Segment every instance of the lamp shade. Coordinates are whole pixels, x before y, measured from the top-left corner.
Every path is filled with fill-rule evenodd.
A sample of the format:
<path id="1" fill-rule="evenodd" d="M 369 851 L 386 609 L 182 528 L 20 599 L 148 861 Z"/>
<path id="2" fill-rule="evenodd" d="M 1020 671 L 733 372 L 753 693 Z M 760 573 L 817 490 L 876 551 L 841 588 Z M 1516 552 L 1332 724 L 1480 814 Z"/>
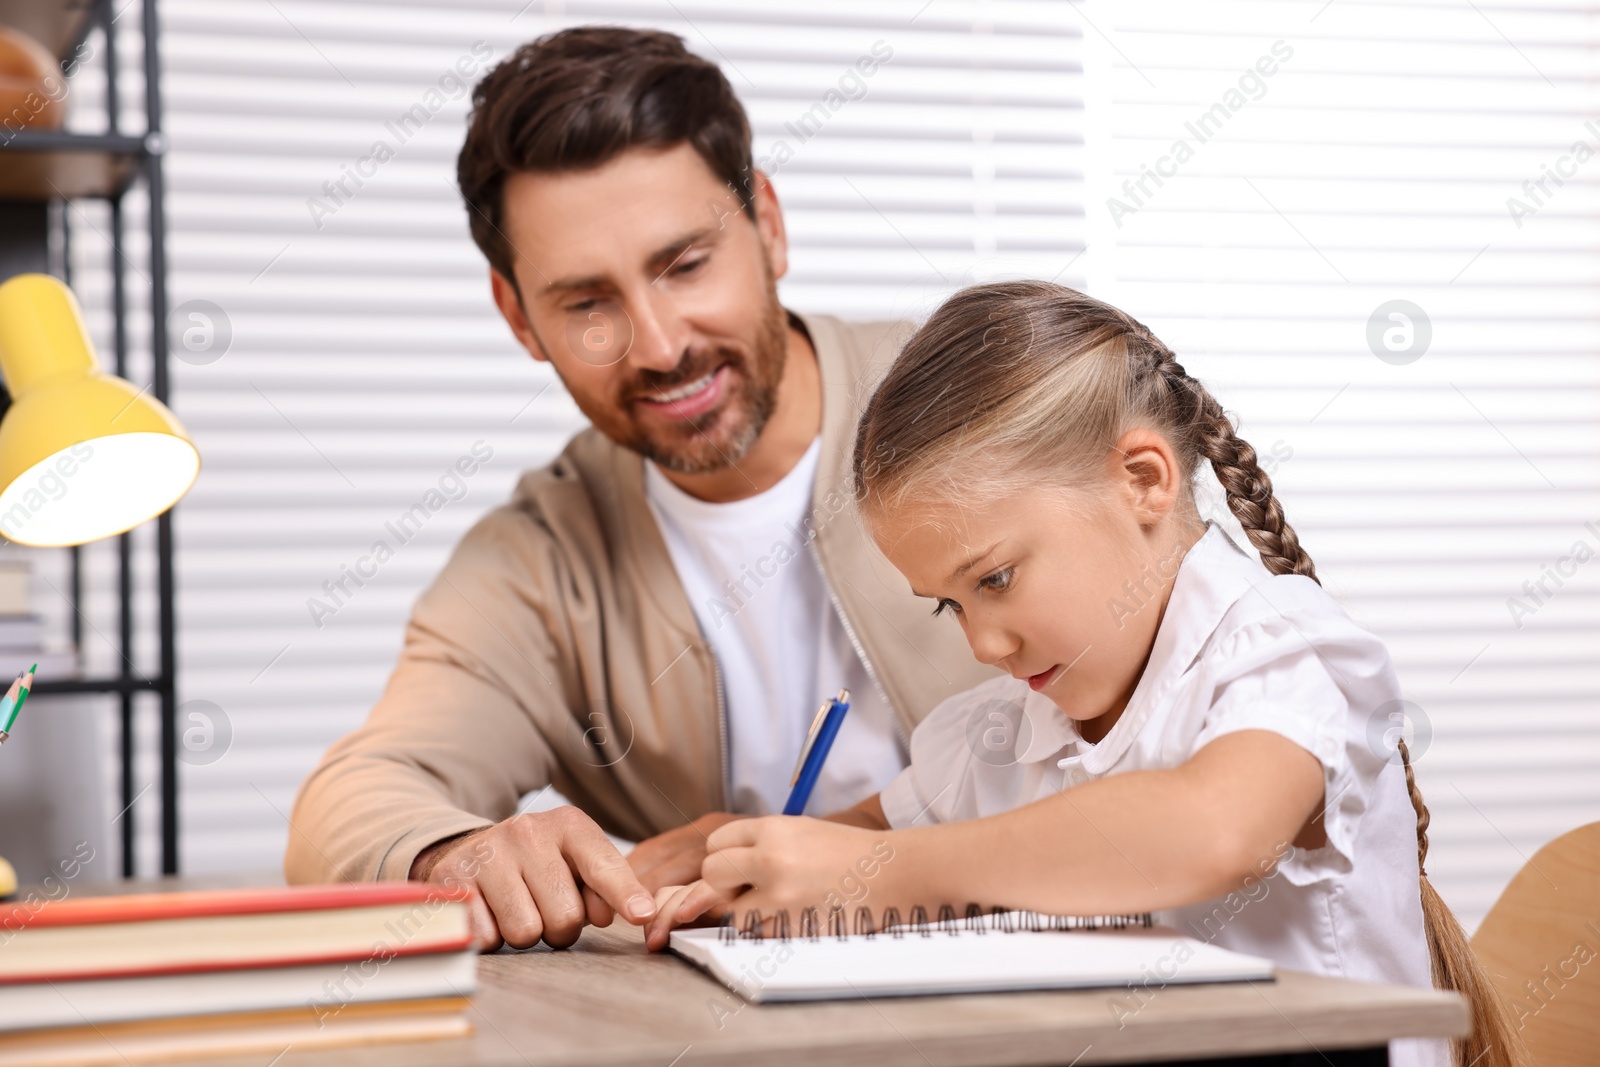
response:
<path id="1" fill-rule="evenodd" d="M 199 454 L 167 406 L 127 382 L 100 370 L 72 292 L 54 277 L 25 273 L 0 284 L 0 369 L 13 402 L 0 425 L 0 534 L 17 543 L 42 547 L 79 544 L 119 534 L 167 510 L 190 489 L 199 471 Z"/>

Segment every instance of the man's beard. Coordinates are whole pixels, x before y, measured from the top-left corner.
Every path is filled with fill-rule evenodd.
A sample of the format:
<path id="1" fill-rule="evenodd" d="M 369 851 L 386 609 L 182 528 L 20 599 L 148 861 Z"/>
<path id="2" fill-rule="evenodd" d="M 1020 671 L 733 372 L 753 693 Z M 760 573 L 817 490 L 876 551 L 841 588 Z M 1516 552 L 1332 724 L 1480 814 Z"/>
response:
<path id="1" fill-rule="evenodd" d="M 769 273 L 764 312 L 752 353 L 723 346 L 688 353 L 673 372 L 645 371 L 622 392 L 623 434 L 608 433 L 615 441 L 671 471 L 683 474 L 706 474 L 724 469 L 741 460 L 759 437 L 775 410 L 787 355 L 787 318 L 777 298 L 774 281 Z M 728 363 L 729 392 L 717 408 L 699 417 L 679 422 L 662 432 L 651 436 L 632 416 L 632 399 L 659 395 L 705 375 Z"/>

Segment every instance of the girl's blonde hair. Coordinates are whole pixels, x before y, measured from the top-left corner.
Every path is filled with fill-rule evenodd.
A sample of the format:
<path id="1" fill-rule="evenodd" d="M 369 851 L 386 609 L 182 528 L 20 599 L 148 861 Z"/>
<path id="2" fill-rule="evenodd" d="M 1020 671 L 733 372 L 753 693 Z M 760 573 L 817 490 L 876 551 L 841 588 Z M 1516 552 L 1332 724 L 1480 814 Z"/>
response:
<path id="1" fill-rule="evenodd" d="M 979 494 L 994 497 L 1038 486 L 1043 477 L 1058 485 L 1088 485 L 1124 432 L 1138 426 L 1153 428 L 1168 438 L 1190 486 L 1202 459 L 1209 462 L 1226 495 L 1228 505 L 1271 573 L 1317 579 L 1314 566 L 1287 520 L 1253 448 L 1239 436 L 1217 400 L 1177 362 L 1173 352 L 1132 316 L 1070 288 L 1035 280 L 974 285 L 953 295 L 910 339 L 873 395 L 858 426 L 853 455 L 853 493 L 867 516 L 897 511 L 913 499 L 969 502 Z M 1426 877 L 1428 811 L 1416 784 L 1404 743 L 1398 748 L 1416 817 L 1421 896 L 1434 984 L 1466 995 L 1473 1017 L 1473 1034 L 1452 1044 L 1460 1067 L 1518 1067 L 1523 1058 L 1505 1010 L 1473 955 L 1461 928 Z M 1183 506 L 1195 512 L 1192 490 Z"/>

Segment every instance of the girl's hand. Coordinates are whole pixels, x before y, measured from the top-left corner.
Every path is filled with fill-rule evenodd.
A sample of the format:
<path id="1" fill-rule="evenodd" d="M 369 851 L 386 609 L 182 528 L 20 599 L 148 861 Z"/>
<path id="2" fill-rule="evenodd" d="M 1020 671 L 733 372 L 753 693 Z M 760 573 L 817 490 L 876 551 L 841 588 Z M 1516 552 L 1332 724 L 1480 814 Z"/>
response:
<path id="1" fill-rule="evenodd" d="M 646 943 L 648 951 L 659 951 L 667 947 L 671 930 L 693 923 L 709 913 L 715 918 L 726 911 L 731 901 L 703 881 L 698 881 L 686 886 L 668 886 L 658 890 L 655 899 L 657 910 L 655 916 L 646 927 Z"/>
<path id="2" fill-rule="evenodd" d="M 652 894 L 665 887 L 687 885 L 697 880 L 706 852 L 706 838 L 711 831 L 728 822 L 744 816 L 714 811 L 702 816 L 685 825 L 640 842 L 627 854 L 627 862 L 640 882 Z"/>
<path id="3" fill-rule="evenodd" d="M 815 907 L 824 919 L 828 910 L 861 903 L 870 895 L 893 898 L 884 869 L 896 856 L 887 831 L 867 829 L 807 817 L 773 816 L 731 822 L 709 835 L 701 880 L 744 913 L 755 909 L 769 917 L 781 908 L 789 910 L 793 921 L 800 909 Z M 698 904 L 697 897 L 688 897 L 685 903 Z"/>
<path id="4" fill-rule="evenodd" d="M 801 909 L 815 907 L 824 922 L 830 910 L 863 903 L 870 894 L 894 903 L 884 868 L 896 857 L 887 833 L 804 817 L 771 816 L 731 822 L 710 833 L 700 881 L 691 885 L 664 889 L 656 895 L 657 913 L 647 930 L 647 945 L 652 951 L 665 947 L 671 930 L 704 917 L 715 919 L 732 909 L 740 926 L 746 912 L 759 910 L 770 925 L 774 912 L 787 908 L 794 924 Z"/>

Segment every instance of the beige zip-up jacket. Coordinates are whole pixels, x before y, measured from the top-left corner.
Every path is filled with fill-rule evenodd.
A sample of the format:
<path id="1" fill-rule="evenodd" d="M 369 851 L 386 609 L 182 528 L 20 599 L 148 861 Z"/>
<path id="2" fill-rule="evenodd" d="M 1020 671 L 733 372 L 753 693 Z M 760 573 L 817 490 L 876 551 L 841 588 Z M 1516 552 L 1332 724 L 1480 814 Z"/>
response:
<path id="1" fill-rule="evenodd" d="M 333 745 L 297 794 L 284 866 L 290 883 L 406 878 L 414 857 L 432 842 L 510 817 L 523 794 L 552 785 L 611 833 L 636 841 L 726 807 L 726 723 L 719 672 L 645 498 L 643 458 L 590 428 L 574 437 L 550 466 L 523 475 L 510 502 L 490 512 L 465 535 L 442 572 L 415 604 L 396 669 L 365 724 Z M 849 324 L 827 316 L 800 316 L 819 360 L 823 403 L 821 456 L 807 526 L 833 600 L 875 683 L 894 709 L 905 735 L 941 700 L 997 674 L 974 659 L 957 624 L 932 612 L 874 546 L 857 520 L 848 485 L 850 451 L 859 414 L 910 331 L 906 323 Z"/>

